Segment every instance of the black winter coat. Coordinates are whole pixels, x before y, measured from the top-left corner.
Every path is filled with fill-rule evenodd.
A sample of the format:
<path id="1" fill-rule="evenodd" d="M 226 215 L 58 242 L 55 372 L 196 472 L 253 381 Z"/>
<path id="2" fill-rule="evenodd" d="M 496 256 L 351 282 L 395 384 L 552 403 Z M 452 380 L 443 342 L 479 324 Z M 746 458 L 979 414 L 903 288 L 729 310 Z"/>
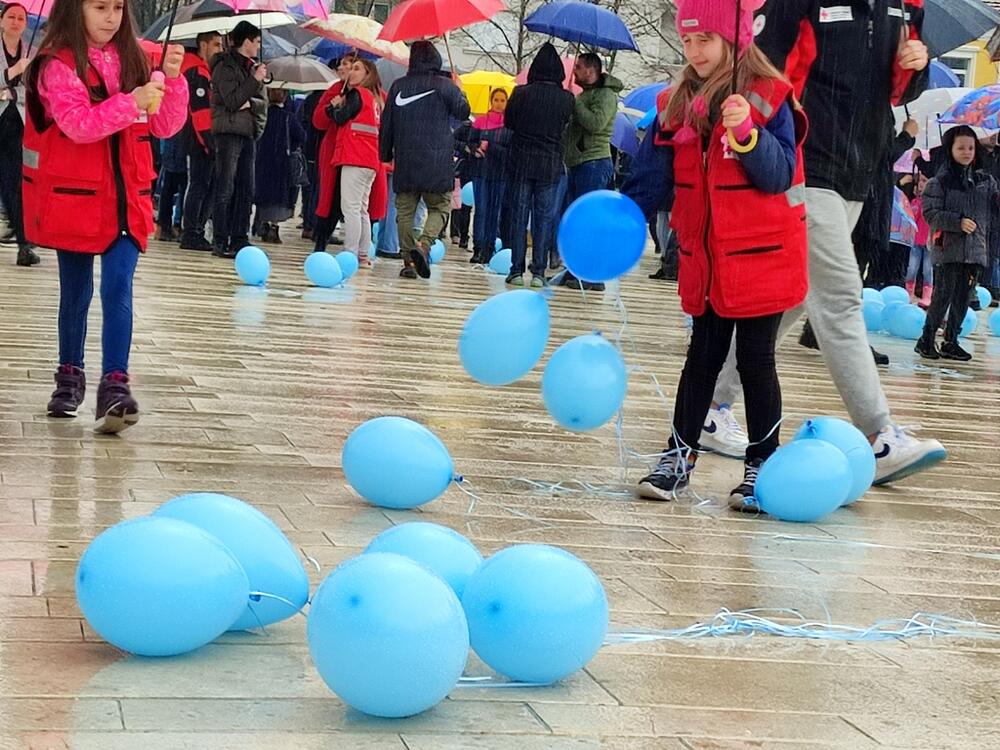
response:
<path id="1" fill-rule="evenodd" d="M 922 212 L 931 229 L 931 251 L 934 264 L 963 263 L 987 266 L 989 258 L 988 240 L 990 228 L 997 218 L 998 208 L 998 186 L 994 178 L 981 169 L 965 168 L 950 160 L 936 176 L 926 184 L 922 199 Z M 969 235 L 961 230 L 962 218 L 972 219 L 977 225 L 976 231 Z"/>
<path id="2" fill-rule="evenodd" d="M 233 49 L 215 55 L 211 63 L 212 77 L 212 134 L 232 134 L 255 139 L 260 137 L 266 125 L 267 109 L 263 83 L 256 80 L 252 74 L 254 62 Z M 249 102 L 250 108 L 243 108 Z"/>
<path id="3" fill-rule="evenodd" d="M 893 165 L 905 152 L 913 147 L 915 139 L 904 131 L 894 138 L 887 134 L 887 139 L 891 144 L 889 150 L 885 152 L 880 169 L 874 174 L 871 188 L 852 236 L 853 244 L 867 248 L 869 258 L 887 257 L 889 250 L 889 238 L 891 226 L 892 205 L 894 193 L 894 178 Z"/>

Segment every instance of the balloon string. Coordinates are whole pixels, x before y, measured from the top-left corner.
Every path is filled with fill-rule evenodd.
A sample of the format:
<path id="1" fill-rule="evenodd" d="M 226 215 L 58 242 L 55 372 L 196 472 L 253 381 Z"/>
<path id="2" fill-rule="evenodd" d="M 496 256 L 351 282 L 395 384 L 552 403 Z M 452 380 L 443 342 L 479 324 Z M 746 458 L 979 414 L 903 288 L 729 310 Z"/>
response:
<path id="1" fill-rule="evenodd" d="M 1000 554 L 975 551 L 968 551 L 952 549 L 938 549 L 886 544 L 828 537 L 783 534 L 773 536 L 772 539 L 780 541 L 789 541 L 810 542 L 889 550 L 911 552 L 934 555 L 952 555 L 980 559 L 1000 561 Z"/>
<path id="2" fill-rule="evenodd" d="M 322 574 L 322 569 L 318 561 L 313 557 L 308 555 L 303 551 L 302 553 L 306 560 L 314 566 L 316 570 L 317 574 Z"/>

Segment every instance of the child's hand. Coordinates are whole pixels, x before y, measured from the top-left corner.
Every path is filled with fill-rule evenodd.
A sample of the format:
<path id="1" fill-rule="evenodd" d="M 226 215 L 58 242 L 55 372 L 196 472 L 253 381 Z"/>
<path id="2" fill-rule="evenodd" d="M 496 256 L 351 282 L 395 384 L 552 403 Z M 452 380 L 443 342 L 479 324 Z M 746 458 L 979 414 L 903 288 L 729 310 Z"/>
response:
<path id="1" fill-rule="evenodd" d="M 165 84 L 161 81 L 152 80 L 143 86 L 135 89 L 132 94 L 138 108 L 143 111 L 148 111 L 151 106 L 158 104 L 165 90 Z"/>
<path id="2" fill-rule="evenodd" d="M 179 78 L 184 56 L 184 48 L 180 45 L 172 44 L 167 47 L 166 54 L 163 59 L 161 68 L 166 78 L 171 79 Z"/>
<path id="3" fill-rule="evenodd" d="M 732 95 L 723 102 L 721 110 L 722 114 L 722 123 L 725 128 L 732 131 L 738 142 L 742 143 L 749 138 L 752 128 L 751 109 L 746 99 L 740 95 Z"/>
<path id="4" fill-rule="evenodd" d="M 961 230 L 967 234 L 971 234 L 975 232 L 978 228 L 976 222 L 971 219 L 967 218 L 963 218 L 961 221 Z"/>

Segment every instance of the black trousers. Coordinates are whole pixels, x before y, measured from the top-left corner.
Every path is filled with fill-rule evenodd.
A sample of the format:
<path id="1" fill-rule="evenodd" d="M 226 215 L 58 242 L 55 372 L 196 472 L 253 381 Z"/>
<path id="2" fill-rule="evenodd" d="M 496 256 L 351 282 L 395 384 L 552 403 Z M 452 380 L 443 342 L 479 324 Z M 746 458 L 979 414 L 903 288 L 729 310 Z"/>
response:
<path id="1" fill-rule="evenodd" d="M 179 197 L 183 206 L 188 177 L 187 172 L 178 172 L 163 170 L 161 174 L 160 193 L 159 197 L 157 223 L 161 230 L 169 232 L 173 225 L 173 220 L 175 204 Z"/>
<path id="2" fill-rule="evenodd" d="M 335 178 L 335 187 L 326 217 L 316 215 L 314 227 L 314 251 L 325 251 L 335 228 L 344 219 L 341 204 L 341 168 L 337 167 Z"/>
<path id="3" fill-rule="evenodd" d="M 957 342 L 960 330 L 969 306 L 970 291 L 975 287 L 980 266 L 971 264 L 957 263 L 948 263 L 934 266 L 934 283 L 931 303 L 928 309 L 922 338 L 927 342 L 934 341 L 937 331 L 947 314 L 948 320 L 945 330 L 944 341 L 953 343 Z"/>
<path id="4" fill-rule="evenodd" d="M 9 225 L 14 232 L 19 247 L 25 245 L 23 214 L 21 177 L 22 173 L 22 145 L 24 128 L 15 104 L 10 102 L 7 109 L 0 117 L 0 196 L 7 212 Z"/>
<path id="5" fill-rule="evenodd" d="M 214 157 L 198 148 L 189 158 L 188 185 L 184 203 L 183 216 L 183 239 L 193 241 L 205 239 L 205 226 L 213 208 L 214 198 Z"/>
<path id="6" fill-rule="evenodd" d="M 451 237 L 459 239 L 460 243 L 467 244 L 469 240 L 470 223 L 472 207 L 463 205 L 460 209 L 451 209 Z M 491 252 L 493 248 L 490 248 Z"/>
<path id="7" fill-rule="evenodd" d="M 213 244 L 221 250 L 231 245 L 248 244 L 252 203 L 255 189 L 255 142 L 252 138 L 231 134 L 219 134 L 214 137 L 215 149 L 214 172 L 216 189 L 213 216 L 214 231 Z"/>
<path id="8" fill-rule="evenodd" d="M 780 431 L 776 426 L 782 415 L 782 401 L 775 360 L 775 346 L 781 314 L 741 319 L 721 318 L 709 306 L 703 315 L 694 318 L 692 336 L 677 392 L 673 418 L 673 432 L 669 444 L 671 449 L 685 446 L 698 449 L 700 435 L 711 404 L 717 379 L 725 361 L 735 332 L 737 365 L 743 387 L 750 445 L 746 455 L 747 460 L 766 459 L 778 448 Z"/>

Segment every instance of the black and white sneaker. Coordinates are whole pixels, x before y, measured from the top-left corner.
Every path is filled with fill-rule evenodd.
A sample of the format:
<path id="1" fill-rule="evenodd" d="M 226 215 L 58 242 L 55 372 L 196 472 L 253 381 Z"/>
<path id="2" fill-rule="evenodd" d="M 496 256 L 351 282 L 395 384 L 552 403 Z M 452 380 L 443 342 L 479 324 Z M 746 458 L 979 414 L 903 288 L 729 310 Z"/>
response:
<path id="1" fill-rule="evenodd" d="M 747 460 L 744 465 L 744 477 L 742 483 L 731 491 L 729 499 L 729 506 L 731 510 L 750 513 L 761 513 L 760 507 L 755 496 L 755 487 L 760 469 L 764 462 L 762 458 Z"/>
<path id="2" fill-rule="evenodd" d="M 673 500 L 678 492 L 688 486 L 690 475 L 694 467 L 694 461 L 682 455 L 678 449 L 666 449 L 654 471 L 639 481 L 637 491 L 639 496 L 646 499 L 665 501 Z"/>

